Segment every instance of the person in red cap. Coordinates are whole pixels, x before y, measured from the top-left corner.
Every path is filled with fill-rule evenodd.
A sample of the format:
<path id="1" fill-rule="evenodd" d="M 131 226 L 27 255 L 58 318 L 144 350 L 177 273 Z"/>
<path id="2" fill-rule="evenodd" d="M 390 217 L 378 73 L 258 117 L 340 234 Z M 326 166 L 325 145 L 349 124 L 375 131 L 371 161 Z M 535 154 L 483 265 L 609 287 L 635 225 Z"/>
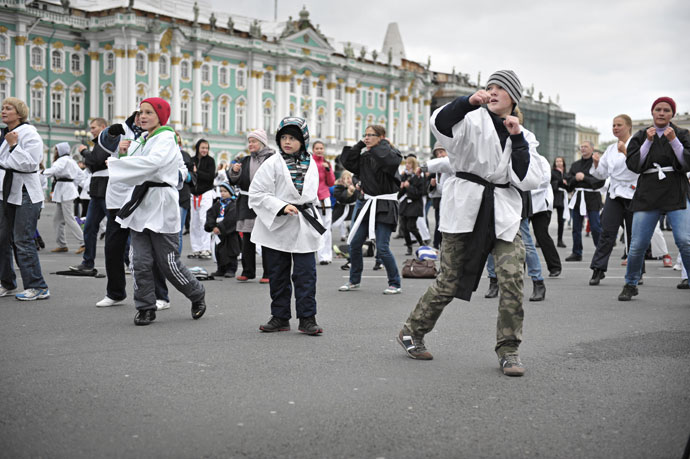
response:
<path id="1" fill-rule="evenodd" d="M 675 242 L 680 251 L 683 262 L 687 267 L 690 262 L 690 188 L 686 174 L 690 171 L 690 132 L 673 124 L 671 121 L 676 112 L 676 102 L 669 97 L 660 97 L 653 102 L 652 109 L 653 125 L 636 133 L 628 143 L 626 163 L 629 170 L 640 174 L 630 208 L 633 213 L 632 232 L 624 287 L 618 298 L 621 301 L 628 301 L 639 293 L 637 287 L 640 278 L 645 251 L 649 245 L 661 213 L 666 212 L 668 220 L 671 224 Z"/>
<path id="2" fill-rule="evenodd" d="M 178 251 L 180 220 L 177 186 L 187 174 L 173 128 L 165 125 L 170 117 L 170 105 L 164 99 L 155 97 L 146 99 L 140 104 L 140 125 L 147 132 L 136 141 L 139 145 L 131 146 L 132 140 L 122 140 L 119 147 L 122 153 L 129 151 L 130 156 L 109 159 L 108 164 L 111 182 L 133 186 L 127 201 L 118 212 L 116 220 L 123 228 L 130 228 L 134 285 L 134 298 L 137 312 L 133 322 L 137 325 L 149 325 L 156 317 L 156 299 L 154 290 L 153 265 L 157 264 L 165 276 L 179 291 L 192 301 L 191 312 L 193 320 L 202 317 L 206 309 L 204 288 L 181 262 Z"/>

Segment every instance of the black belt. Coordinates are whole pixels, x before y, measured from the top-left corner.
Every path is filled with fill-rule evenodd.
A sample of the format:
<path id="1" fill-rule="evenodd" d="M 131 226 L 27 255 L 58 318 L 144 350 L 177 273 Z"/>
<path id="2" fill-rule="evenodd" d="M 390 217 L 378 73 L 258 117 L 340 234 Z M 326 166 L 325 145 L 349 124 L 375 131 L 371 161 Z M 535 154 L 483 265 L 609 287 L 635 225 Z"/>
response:
<path id="1" fill-rule="evenodd" d="M 55 187 L 57 182 L 73 182 L 74 180 L 75 179 L 65 178 L 55 178 L 52 184 L 51 191 L 54 191 Z"/>
<path id="2" fill-rule="evenodd" d="M 316 211 L 313 204 L 305 204 L 297 205 L 293 204 L 302 214 L 309 224 L 310 223 L 322 236 L 326 231 L 326 230 L 321 224 L 316 217 Z M 313 215 L 306 211 L 310 209 L 313 213 Z"/>
<path id="3" fill-rule="evenodd" d="M 471 238 L 464 255 L 465 261 L 462 265 L 462 269 L 454 297 L 469 301 L 473 292 L 477 290 L 487 258 L 493 247 L 496 239 L 494 209 L 494 188 L 508 188 L 510 183 L 498 184 L 492 183 L 474 174 L 465 172 L 456 172 L 456 177 L 484 186 L 480 208 L 476 219 Z"/>
<path id="4" fill-rule="evenodd" d="M 7 204 L 10 196 L 14 173 L 25 174 L 32 174 L 38 171 L 33 171 L 29 172 L 16 170 L 2 166 L 0 166 L 0 169 L 4 170 L 5 172 L 2 189 L 3 195 L 3 200 L 5 207 Z"/>
<path id="5" fill-rule="evenodd" d="M 131 215 L 138 206 L 140 205 L 149 189 L 149 188 L 162 187 L 167 187 L 172 186 L 166 183 L 153 182 L 147 181 L 140 185 L 135 186 L 130 200 L 121 208 L 117 214 L 117 216 L 123 219 Z"/>

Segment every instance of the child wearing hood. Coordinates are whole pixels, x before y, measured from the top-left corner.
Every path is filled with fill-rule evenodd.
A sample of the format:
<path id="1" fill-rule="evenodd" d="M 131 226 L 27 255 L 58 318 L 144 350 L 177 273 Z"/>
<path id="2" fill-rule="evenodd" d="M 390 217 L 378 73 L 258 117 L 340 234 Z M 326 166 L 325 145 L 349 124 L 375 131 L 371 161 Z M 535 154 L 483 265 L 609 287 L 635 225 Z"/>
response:
<path id="1" fill-rule="evenodd" d="M 67 244 L 65 236 L 65 226 L 77 241 L 80 248 L 84 246 L 83 232 L 74 217 L 74 201 L 79 195 L 75 181 L 80 180 L 82 172 L 75 160 L 70 155 L 70 148 L 68 142 L 62 142 L 55 145 L 53 160 L 52 166 L 41 173 L 47 177 L 53 177 L 53 195 L 52 200 L 58 205 L 54 217 L 54 224 L 57 231 L 56 236 L 57 247 L 50 252 L 68 252 Z"/>
<path id="2" fill-rule="evenodd" d="M 212 276 L 234 278 L 238 264 L 237 258 L 241 251 L 241 240 L 237 228 L 238 215 L 237 210 L 237 195 L 230 183 L 224 182 L 219 185 L 220 197 L 215 200 L 207 213 L 204 229 L 215 236 L 215 254 L 217 265 L 217 270 Z"/>
<path id="3" fill-rule="evenodd" d="M 324 330 L 316 323 L 316 267 L 315 254 L 322 246 L 325 229 L 321 224 L 315 205 L 318 201 L 319 176 L 316 163 L 307 151 L 309 140 L 308 128 L 305 120 L 297 117 L 288 117 L 281 120 L 275 137 L 281 153 L 269 156 L 257 171 L 249 188 L 249 207 L 257 214 L 251 237 L 253 244 L 261 245 L 266 256 L 271 299 L 271 316 L 268 323 L 260 326 L 262 332 L 290 331 L 292 289 L 294 284 L 296 303 L 296 314 L 299 321 L 299 332 L 311 335 L 321 334 Z"/>

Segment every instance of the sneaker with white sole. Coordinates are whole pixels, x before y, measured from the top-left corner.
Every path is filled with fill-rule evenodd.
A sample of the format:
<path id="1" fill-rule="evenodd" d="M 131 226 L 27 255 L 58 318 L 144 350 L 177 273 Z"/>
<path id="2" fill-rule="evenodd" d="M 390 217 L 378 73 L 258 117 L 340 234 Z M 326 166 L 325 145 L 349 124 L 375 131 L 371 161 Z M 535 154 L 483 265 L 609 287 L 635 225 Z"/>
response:
<path id="1" fill-rule="evenodd" d="M 15 298 L 22 301 L 30 301 L 37 300 L 46 299 L 50 297 L 50 293 L 48 288 L 38 289 L 34 288 L 30 288 L 25 290 L 25 291 L 15 295 Z"/>
<path id="2" fill-rule="evenodd" d="M 96 307 L 108 307 L 120 305 L 124 303 L 124 300 L 114 300 L 110 298 L 106 295 L 103 299 L 96 303 Z"/>
<path id="3" fill-rule="evenodd" d="M 8 296 L 13 295 L 16 293 L 17 289 L 16 287 L 14 288 L 8 289 L 1 286 L 0 287 L 0 297 Z"/>
<path id="4" fill-rule="evenodd" d="M 165 310 L 170 308 L 170 302 L 159 299 L 157 299 L 156 302 L 156 307 L 157 311 Z"/>
<path id="5" fill-rule="evenodd" d="M 387 295 L 400 294 L 402 290 L 401 289 L 400 287 L 388 286 L 383 292 L 384 295 Z"/>
<path id="6" fill-rule="evenodd" d="M 521 362 L 518 354 L 505 354 L 499 358 L 499 364 L 504 375 L 508 376 L 519 377 L 525 375 L 525 368 Z"/>
<path id="7" fill-rule="evenodd" d="M 340 289 L 337 289 L 341 292 L 344 292 L 353 290 L 358 289 L 360 288 L 360 284 L 354 284 L 349 282 L 344 285 L 338 288 Z"/>

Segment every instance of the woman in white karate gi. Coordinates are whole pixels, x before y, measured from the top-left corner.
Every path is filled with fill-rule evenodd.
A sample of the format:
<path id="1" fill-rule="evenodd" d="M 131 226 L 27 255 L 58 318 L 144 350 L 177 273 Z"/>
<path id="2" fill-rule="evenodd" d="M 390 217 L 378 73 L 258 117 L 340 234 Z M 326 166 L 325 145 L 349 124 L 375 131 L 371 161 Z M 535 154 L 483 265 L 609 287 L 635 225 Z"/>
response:
<path id="1" fill-rule="evenodd" d="M 318 201 L 319 176 L 316 163 L 308 152 L 309 134 L 306 122 L 303 118 L 289 117 L 280 121 L 275 138 L 281 152 L 267 158 L 255 175 L 249 189 L 249 206 L 257 216 L 251 236 L 251 242 L 262 246 L 267 259 L 272 315 L 267 324 L 261 325 L 260 330 L 264 332 L 290 331 L 292 287 L 294 283 L 296 306 L 296 314 L 299 321 L 299 331 L 311 335 L 318 335 L 324 330 L 316 324 L 316 268 L 315 253 L 322 247 L 324 230 L 315 207 Z"/>
<path id="2" fill-rule="evenodd" d="M 181 262 L 177 248 L 179 243 L 180 214 L 178 204 L 179 195 L 177 188 L 186 171 L 173 129 L 165 125 L 170 115 L 170 106 L 163 98 L 146 98 L 140 105 L 140 125 L 147 133 L 139 139 L 141 154 L 119 158 L 109 158 L 108 163 L 111 183 L 120 182 L 134 187 L 127 202 L 118 213 L 117 221 L 122 228 L 129 228 L 131 235 L 131 247 L 134 282 L 134 298 L 137 311 L 134 321 L 135 325 L 147 325 L 156 319 L 156 298 L 154 290 L 153 265 L 157 264 L 169 281 L 192 302 L 191 311 L 192 319 L 199 319 L 206 310 L 204 288 Z M 128 151 L 131 141 L 120 142 L 121 152 Z"/>
<path id="3" fill-rule="evenodd" d="M 57 204 L 56 212 L 53 221 L 57 231 L 56 240 L 58 247 L 50 252 L 68 252 L 65 234 L 66 226 L 80 247 L 84 246 L 83 231 L 74 218 L 74 202 L 78 195 L 78 191 L 75 182 L 81 180 L 82 172 L 75 160 L 69 155 L 70 149 L 68 142 L 62 142 L 55 145 L 55 156 L 51 167 L 41 172 L 45 176 L 52 177 L 55 182 L 52 200 Z"/>

